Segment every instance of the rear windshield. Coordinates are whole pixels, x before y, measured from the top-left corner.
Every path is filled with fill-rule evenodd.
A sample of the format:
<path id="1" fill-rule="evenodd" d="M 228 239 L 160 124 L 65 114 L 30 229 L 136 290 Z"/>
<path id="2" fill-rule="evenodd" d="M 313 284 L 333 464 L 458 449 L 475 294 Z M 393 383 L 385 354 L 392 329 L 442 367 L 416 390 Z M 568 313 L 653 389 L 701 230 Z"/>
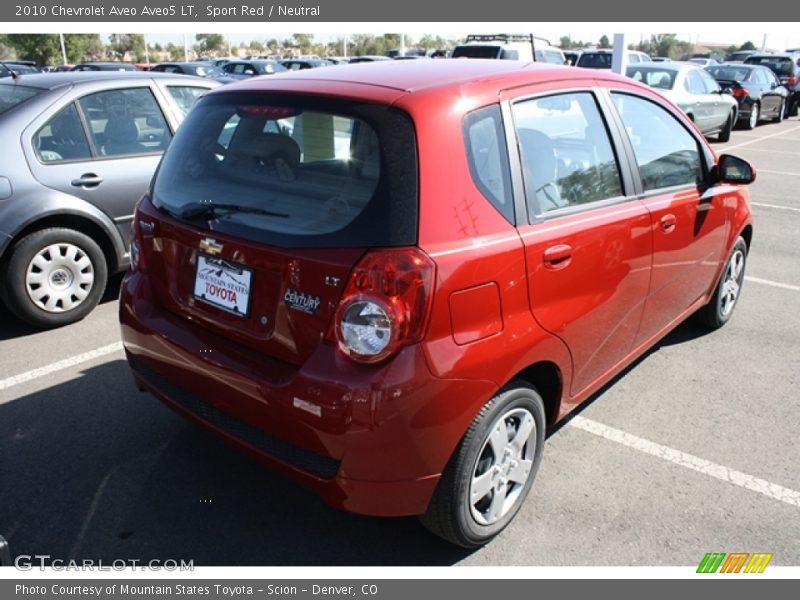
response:
<path id="1" fill-rule="evenodd" d="M 165 155 L 152 187 L 153 204 L 170 214 L 198 226 L 285 248 L 329 247 L 396 246 L 417 243 L 417 171 L 416 142 L 412 122 L 406 114 L 390 107 L 282 95 L 227 93 L 202 98 L 186 118 Z"/>
<path id="2" fill-rule="evenodd" d="M 599 53 L 585 52 L 578 58 L 577 66 L 592 68 L 611 68 L 613 57 L 611 53 Z"/>
<path id="3" fill-rule="evenodd" d="M 499 46 L 467 45 L 456 47 L 453 51 L 452 58 L 470 58 L 495 59 L 499 57 L 501 48 Z"/>
<path id="4" fill-rule="evenodd" d="M 43 89 L 22 86 L 14 84 L 9 85 L 0 85 L 0 114 L 4 113 L 16 106 L 23 103 L 33 97 L 44 91 Z"/>
<path id="5" fill-rule="evenodd" d="M 745 62 L 749 64 L 756 64 L 766 66 L 773 70 L 776 73 L 780 75 L 787 75 L 793 73 L 793 60 L 789 57 L 763 56 L 756 57 L 748 57 Z"/>

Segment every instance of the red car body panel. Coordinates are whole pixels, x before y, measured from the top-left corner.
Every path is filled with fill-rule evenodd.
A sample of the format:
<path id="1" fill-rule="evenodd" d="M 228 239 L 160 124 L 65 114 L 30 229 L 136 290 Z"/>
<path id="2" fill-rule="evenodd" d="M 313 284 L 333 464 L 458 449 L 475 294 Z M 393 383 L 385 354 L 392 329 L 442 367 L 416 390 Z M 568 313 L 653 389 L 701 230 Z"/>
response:
<path id="1" fill-rule="evenodd" d="M 214 233 L 214 239 L 224 244 L 223 258 L 255 269 L 251 314 L 247 320 L 197 303 L 191 296 L 198 245 L 209 233 L 165 215 L 144 197 L 135 217 L 154 226 L 143 238 L 145 269 L 129 273 L 123 282 L 120 318 L 125 349 L 138 383 L 171 406 L 316 491 L 332 506 L 375 516 L 423 514 L 446 463 L 479 410 L 502 387 L 531 368 L 545 367 L 557 378 L 549 413 L 551 424 L 558 421 L 711 297 L 731 246 L 752 221 L 745 191 L 739 186 L 717 185 L 701 197 L 696 190 L 627 198 L 619 203 L 529 224 L 511 225 L 484 197 L 471 178 L 462 129 L 464 115 L 478 108 L 535 93 L 567 89 L 628 89 L 665 107 L 669 103 L 646 87 L 610 75 L 559 67 L 520 68 L 511 61 L 461 61 L 376 63 L 290 73 L 245 81 L 220 91 L 291 92 L 395 106 L 412 117 L 417 137 L 419 191 L 418 246 L 435 262 L 436 278 L 428 327 L 421 342 L 403 348 L 389 360 L 376 365 L 357 364 L 339 351 L 327 332 L 352 266 L 368 248 L 283 250 Z M 322 310 L 315 316 L 286 310 L 280 301 L 288 282 L 321 297 Z M 327 288 L 320 282 L 333 275 L 341 284 Z M 676 116 L 691 129 L 691 123 L 673 106 Z"/>

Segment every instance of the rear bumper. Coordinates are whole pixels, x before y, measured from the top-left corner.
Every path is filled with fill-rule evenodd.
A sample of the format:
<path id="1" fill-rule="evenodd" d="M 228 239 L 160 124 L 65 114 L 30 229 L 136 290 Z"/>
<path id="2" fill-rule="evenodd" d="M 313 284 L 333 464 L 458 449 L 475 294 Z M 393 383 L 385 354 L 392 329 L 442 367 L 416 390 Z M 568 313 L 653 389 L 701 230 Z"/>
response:
<path id="1" fill-rule="evenodd" d="M 369 367 L 355 364 L 341 356 L 332 345 L 323 342 L 302 367 L 288 365 L 239 346 L 155 305 L 146 275 L 129 273 L 123 281 L 120 311 L 122 338 L 129 363 L 138 385 L 184 415 L 230 441 L 267 464 L 316 491 L 329 505 L 353 512 L 372 515 L 411 515 L 424 513 L 446 463 L 474 415 L 469 413 L 477 398 L 481 405 L 496 392 L 496 385 L 487 381 L 438 379 L 432 375 L 418 346 L 409 347 L 383 366 Z"/>

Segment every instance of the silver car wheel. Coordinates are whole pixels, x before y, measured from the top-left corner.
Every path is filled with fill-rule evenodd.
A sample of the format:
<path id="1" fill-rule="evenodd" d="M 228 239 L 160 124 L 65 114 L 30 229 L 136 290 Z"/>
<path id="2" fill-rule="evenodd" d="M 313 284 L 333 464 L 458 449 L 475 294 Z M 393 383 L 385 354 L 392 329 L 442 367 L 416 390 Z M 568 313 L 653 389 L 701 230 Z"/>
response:
<path id="1" fill-rule="evenodd" d="M 90 258 L 80 247 L 70 243 L 56 243 L 48 246 L 36 253 L 28 265 L 25 280 L 27 294 L 31 301 L 41 309 L 50 313 L 60 313 L 72 310 L 85 300 L 93 288 L 95 276 L 94 267 Z"/>
<path id="2" fill-rule="evenodd" d="M 742 250 L 736 249 L 730 259 L 725 272 L 719 297 L 719 313 L 722 318 L 727 318 L 733 310 L 736 302 L 738 298 L 743 276 L 745 261 L 745 255 Z"/>
<path id="3" fill-rule="evenodd" d="M 749 120 L 749 129 L 754 129 L 757 125 L 759 121 L 760 115 L 760 106 L 758 103 L 754 103 L 751 109 Z"/>
<path id="4" fill-rule="evenodd" d="M 468 502 L 473 519 L 480 525 L 490 525 L 499 521 L 514 507 L 530 476 L 535 455 L 537 433 L 535 418 L 526 408 L 515 408 L 505 413 L 493 423 L 479 453 L 472 472 L 472 477 L 468 491 Z"/>

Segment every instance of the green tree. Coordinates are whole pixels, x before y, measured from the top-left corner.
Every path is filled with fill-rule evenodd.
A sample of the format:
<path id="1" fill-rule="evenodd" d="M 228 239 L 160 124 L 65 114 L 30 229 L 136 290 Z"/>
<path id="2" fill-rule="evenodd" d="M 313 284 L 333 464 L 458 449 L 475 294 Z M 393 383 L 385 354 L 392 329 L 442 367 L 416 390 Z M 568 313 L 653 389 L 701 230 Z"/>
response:
<path id="1" fill-rule="evenodd" d="M 750 41 L 748 40 L 739 47 L 738 50 L 743 51 L 750 51 L 757 50 L 756 46 Z"/>
<path id="2" fill-rule="evenodd" d="M 176 45 L 171 42 L 166 45 L 165 50 L 168 52 L 170 61 L 176 62 L 184 60 L 185 55 L 184 48 Z"/>
<path id="3" fill-rule="evenodd" d="M 212 33 L 207 33 L 205 34 L 197 34 L 196 39 L 198 43 L 195 46 L 196 51 L 200 54 L 212 54 L 224 51 L 227 47 L 225 38 L 222 34 Z"/>
<path id="4" fill-rule="evenodd" d="M 135 62 L 143 62 L 145 57 L 144 48 L 144 34 L 111 34 L 107 52 L 110 57 L 120 60 L 130 60 L 132 57 Z"/>
<path id="5" fill-rule="evenodd" d="M 24 60 L 34 60 L 38 65 L 57 64 L 62 63 L 59 36 L 56 34 L 6 34 L 4 43 L 13 53 L 13 58 Z"/>
<path id="6" fill-rule="evenodd" d="M 607 35 L 603 35 L 600 39 L 598 44 L 599 48 L 611 48 L 611 45 L 609 39 Z"/>
<path id="7" fill-rule="evenodd" d="M 425 50 L 444 50 L 455 44 L 453 41 L 447 40 L 438 35 L 434 36 L 430 34 L 425 34 L 420 39 L 418 45 Z"/>
<path id="8" fill-rule="evenodd" d="M 312 47 L 314 43 L 314 34 L 294 34 L 289 40 L 289 44 L 299 50 L 301 54 L 308 54 L 312 52 Z"/>
<path id="9" fill-rule="evenodd" d="M 105 49 L 99 34 L 64 34 L 64 44 L 67 56 L 67 62 L 73 64 L 81 62 L 101 60 L 105 55 Z"/>

